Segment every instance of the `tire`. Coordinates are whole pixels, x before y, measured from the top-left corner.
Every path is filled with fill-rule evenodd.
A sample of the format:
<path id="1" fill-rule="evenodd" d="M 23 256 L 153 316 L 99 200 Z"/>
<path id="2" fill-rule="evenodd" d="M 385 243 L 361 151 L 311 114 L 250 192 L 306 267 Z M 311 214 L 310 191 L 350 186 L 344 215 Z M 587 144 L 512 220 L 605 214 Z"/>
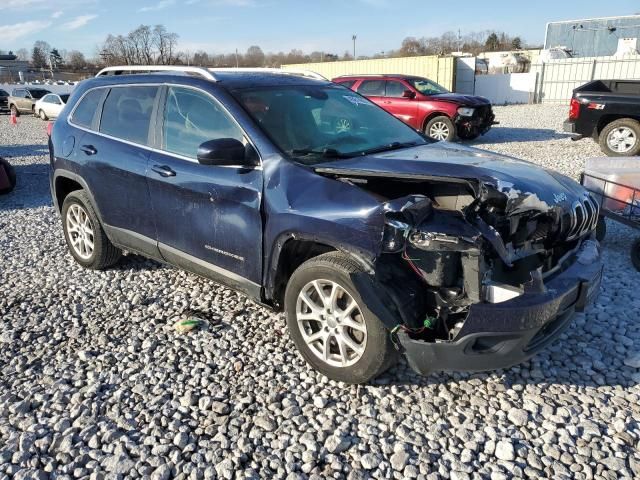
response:
<path id="1" fill-rule="evenodd" d="M 376 377 L 390 367 L 397 359 L 398 354 L 391 341 L 389 332 L 379 319 L 367 308 L 365 300 L 360 296 L 351 279 L 351 275 L 365 272 L 357 263 L 342 253 L 330 252 L 311 259 L 303 263 L 293 274 L 288 283 L 285 294 L 285 304 L 287 323 L 291 337 L 302 356 L 311 367 L 333 380 L 354 384 L 364 383 Z M 321 302 L 318 287 L 328 298 L 333 290 L 335 284 L 337 292 L 333 303 L 336 308 L 321 310 L 318 316 L 314 315 L 307 301 L 302 300 L 302 293 L 307 293 L 307 298 L 317 307 Z M 346 316 L 339 320 L 338 315 L 353 300 L 356 306 Z M 316 318 L 307 320 L 299 320 L 299 312 Z M 317 340 L 305 340 L 315 335 L 321 335 Z M 328 344 L 329 356 L 323 353 Z M 350 347 L 349 344 L 354 345 L 359 351 Z M 344 327 L 347 320 L 351 326 Z M 326 315 L 330 311 L 336 315 Z"/>
<path id="2" fill-rule="evenodd" d="M 632 245 L 630 254 L 632 263 L 636 270 L 640 272 L 640 238 L 639 238 L 634 241 Z"/>
<path id="3" fill-rule="evenodd" d="M 605 217 L 603 216 L 599 216 L 598 221 L 596 227 L 596 239 L 600 242 L 601 242 L 605 239 L 607 230 Z"/>
<path id="4" fill-rule="evenodd" d="M 96 270 L 102 270 L 116 263 L 122 255 L 122 251 L 113 245 L 107 237 L 87 194 L 84 190 L 78 190 L 70 193 L 64 200 L 61 214 L 65 239 L 70 252 L 78 264 L 86 268 Z M 88 247 L 87 243 L 82 241 L 82 235 L 93 243 L 93 248 L 89 253 L 89 248 L 82 249 L 82 244 Z M 75 218 L 75 225 L 81 228 L 80 233 L 70 231 Z M 92 233 L 88 234 L 87 225 Z M 79 242 L 77 236 L 81 237 Z"/>
<path id="5" fill-rule="evenodd" d="M 16 117 L 18 117 L 20 116 L 20 112 L 15 105 L 11 105 L 10 108 L 10 114 Z"/>
<path id="6" fill-rule="evenodd" d="M 41 108 L 39 111 L 39 115 L 40 119 L 44 121 L 48 120 L 48 118 L 44 111 Z"/>
<path id="7" fill-rule="evenodd" d="M 438 141 L 452 141 L 456 139 L 456 130 L 454 125 L 450 118 L 444 115 L 432 118 L 425 127 L 424 132 L 428 137 Z"/>
<path id="8" fill-rule="evenodd" d="M 35 109 L 35 105 L 31 107 L 32 113 L 33 116 L 35 117 L 39 116 L 38 115 Z"/>
<path id="9" fill-rule="evenodd" d="M 10 193 L 15 188 L 16 182 L 16 174 L 15 170 L 11 164 L 6 160 L 0 157 L 0 168 L 4 169 L 5 174 L 9 181 L 9 185 L 7 187 L 0 189 L 0 195 Z"/>
<path id="10" fill-rule="evenodd" d="M 623 118 L 613 121 L 604 127 L 599 136 L 599 144 L 603 152 L 608 156 L 634 156 L 640 154 L 640 123 L 636 120 L 628 118 Z"/>

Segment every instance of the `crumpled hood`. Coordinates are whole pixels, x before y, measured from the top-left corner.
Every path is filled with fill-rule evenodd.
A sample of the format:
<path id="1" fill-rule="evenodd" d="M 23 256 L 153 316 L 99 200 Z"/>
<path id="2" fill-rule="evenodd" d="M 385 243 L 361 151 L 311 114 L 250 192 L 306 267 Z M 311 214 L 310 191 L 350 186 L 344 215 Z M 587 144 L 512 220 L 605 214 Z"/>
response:
<path id="1" fill-rule="evenodd" d="M 538 166 L 526 161 L 495 153 L 445 142 L 441 142 L 422 146 L 341 160 L 331 161 L 315 165 L 314 169 L 319 173 L 363 177 L 372 176 L 381 177 L 415 179 L 449 179 L 453 181 L 464 179 L 476 184 L 479 182 L 490 185 L 515 202 L 519 196 L 521 202 L 523 194 L 531 194 L 526 202 L 528 209 L 543 211 L 557 205 L 567 209 L 577 200 L 583 200 L 586 193 L 583 187 L 573 180 L 558 173 Z M 536 206 L 536 199 L 542 202 Z"/>
<path id="2" fill-rule="evenodd" d="M 461 105 L 462 106 L 476 107 L 477 106 L 489 105 L 491 101 L 484 97 L 472 95 L 467 95 L 455 93 L 444 93 L 442 94 L 433 94 L 428 96 L 428 99 L 433 100 L 444 101 Z"/>

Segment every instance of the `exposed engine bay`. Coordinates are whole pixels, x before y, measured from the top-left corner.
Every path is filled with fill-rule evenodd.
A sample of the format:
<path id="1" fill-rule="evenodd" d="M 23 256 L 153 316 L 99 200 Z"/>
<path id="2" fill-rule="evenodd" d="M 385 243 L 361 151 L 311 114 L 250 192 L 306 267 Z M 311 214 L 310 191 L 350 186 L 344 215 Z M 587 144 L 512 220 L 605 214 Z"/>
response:
<path id="1" fill-rule="evenodd" d="M 534 193 L 520 192 L 510 183 L 447 178 L 415 179 L 360 175 L 335 175 L 336 179 L 356 186 L 377 197 L 384 208 L 385 226 L 382 241 L 382 251 L 376 261 L 375 276 L 391 297 L 403 324 L 397 325 L 414 339 L 430 342 L 453 340 L 462 327 L 471 305 L 482 302 L 499 303 L 519 296 L 528 291 L 543 291 L 543 279 L 552 276 L 562 268 L 561 264 L 577 252 L 583 241 L 595 227 L 598 215 L 598 205 L 588 197 L 567 207 L 562 198 L 555 204 L 546 203 Z"/>

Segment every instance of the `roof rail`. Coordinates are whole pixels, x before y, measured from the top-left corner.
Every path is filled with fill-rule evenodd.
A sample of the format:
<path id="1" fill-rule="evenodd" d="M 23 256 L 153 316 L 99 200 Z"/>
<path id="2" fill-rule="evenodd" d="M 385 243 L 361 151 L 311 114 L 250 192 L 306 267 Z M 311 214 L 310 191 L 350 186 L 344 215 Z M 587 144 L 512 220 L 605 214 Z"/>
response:
<path id="1" fill-rule="evenodd" d="M 138 72 L 139 73 L 168 72 L 177 72 L 188 73 L 200 76 L 208 80 L 215 81 L 217 80 L 213 74 L 207 69 L 202 67 L 169 65 L 125 65 L 121 66 L 115 66 L 105 67 L 96 74 L 96 77 L 110 75 L 119 75 Z"/>
<path id="2" fill-rule="evenodd" d="M 300 69 L 293 69 L 271 68 L 262 67 L 258 68 L 247 68 L 243 67 L 239 68 L 231 67 L 227 68 L 222 67 L 218 68 L 209 68 L 208 71 L 215 73 L 216 71 L 220 72 L 257 73 L 272 73 L 286 75 L 294 75 L 312 78 L 318 80 L 328 81 L 327 78 L 317 73 L 310 70 Z"/>

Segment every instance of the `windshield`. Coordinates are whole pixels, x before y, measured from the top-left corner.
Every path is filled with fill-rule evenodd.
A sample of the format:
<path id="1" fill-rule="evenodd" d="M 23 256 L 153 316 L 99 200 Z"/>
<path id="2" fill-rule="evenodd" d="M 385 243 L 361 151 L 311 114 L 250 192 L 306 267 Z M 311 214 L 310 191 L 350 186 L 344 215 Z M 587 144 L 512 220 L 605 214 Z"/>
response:
<path id="1" fill-rule="evenodd" d="M 280 149 L 290 156 L 306 164 L 324 162 L 328 159 L 343 158 L 424 144 L 429 142 L 414 130 L 361 96 L 343 87 L 337 86 L 288 86 L 266 87 L 238 90 L 233 94 Z"/>
<path id="2" fill-rule="evenodd" d="M 424 95 L 429 95 L 438 94 L 449 93 L 449 91 L 440 85 L 428 79 L 424 78 L 408 78 L 407 81 L 417 90 Z"/>
<path id="3" fill-rule="evenodd" d="M 0 96 L 9 96 L 8 92 L 4 91 L 5 90 L 0 89 Z"/>
<path id="4" fill-rule="evenodd" d="M 29 89 L 29 92 L 34 99 L 39 99 L 46 95 L 50 93 L 52 93 L 47 90 L 41 89 Z"/>

